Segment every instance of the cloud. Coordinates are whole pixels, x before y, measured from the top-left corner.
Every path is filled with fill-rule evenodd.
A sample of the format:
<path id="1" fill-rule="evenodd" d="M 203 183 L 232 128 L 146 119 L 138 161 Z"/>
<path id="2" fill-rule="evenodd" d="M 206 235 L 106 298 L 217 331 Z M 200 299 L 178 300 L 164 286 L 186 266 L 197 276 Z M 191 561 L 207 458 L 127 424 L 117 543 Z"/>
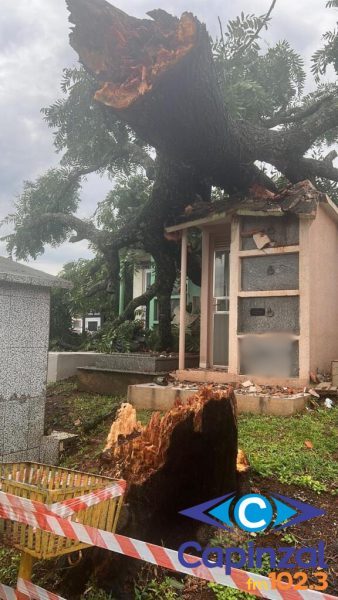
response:
<path id="1" fill-rule="evenodd" d="M 0 148 L 0 221 L 13 207 L 15 198 L 20 192 L 24 180 L 35 178 L 59 160 L 53 147 L 53 135 L 43 120 L 40 111 L 41 107 L 49 105 L 60 95 L 59 86 L 63 67 L 75 65 L 78 58 L 68 44 L 68 15 L 64 0 L 1 0 L 0 42 L 0 105 L 1 125 Z M 325 9 L 325 0 L 277 0 L 270 29 L 266 35 L 269 45 L 285 37 L 305 57 L 308 67 L 311 54 L 319 46 L 322 33 L 332 27 L 333 12 Z M 144 17 L 147 11 L 162 6 L 169 12 L 179 15 L 186 10 L 190 10 L 206 23 L 210 32 L 214 37 L 218 32 L 218 15 L 223 23 L 240 12 L 261 14 L 267 11 L 270 0 L 241 0 L 237 2 L 217 0 L 171 0 L 164 2 L 160 0 L 114 0 L 117 6 L 133 15 Z M 68 260 L 78 257 L 91 255 L 86 246 L 67 244 L 58 249 L 46 249 L 44 256 L 34 264 L 54 273 Z M 94 213 L 97 201 L 103 197 L 112 184 L 95 176 L 89 178 L 84 191 L 83 201 L 80 212 L 83 217 Z M 0 245 L 0 253 L 5 253 L 4 244 Z"/>

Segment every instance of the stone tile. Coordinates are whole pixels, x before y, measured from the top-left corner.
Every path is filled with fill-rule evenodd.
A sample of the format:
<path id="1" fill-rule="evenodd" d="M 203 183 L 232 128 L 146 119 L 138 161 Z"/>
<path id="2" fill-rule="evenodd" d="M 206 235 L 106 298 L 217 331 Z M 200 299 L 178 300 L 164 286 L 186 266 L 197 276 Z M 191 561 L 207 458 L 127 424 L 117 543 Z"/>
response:
<path id="1" fill-rule="evenodd" d="M 32 348 L 31 365 L 30 393 L 33 397 L 37 396 L 44 395 L 46 390 L 47 376 L 48 354 L 48 348 L 47 347 L 43 348 Z"/>
<path id="2" fill-rule="evenodd" d="M 44 417 L 41 416 L 32 421 L 29 421 L 28 426 L 28 440 L 27 445 L 29 449 L 36 447 L 40 442 L 43 436 L 44 432 Z"/>
<path id="3" fill-rule="evenodd" d="M 34 447 L 36 448 L 32 448 L 28 449 L 26 456 L 26 460 L 30 462 L 39 462 L 40 460 L 40 447 Z"/>
<path id="4" fill-rule="evenodd" d="M 0 348 L 0 402 L 5 400 L 9 398 L 8 381 L 8 349 Z"/>
<path id="5" fill-rule="evenodd" d="M 38 313 L 35 314 L 31 321 L 31 335 L 29 341 L 29 346 L 33 348 L 43 348 L 47 351 L 48 350 L 49 336 L 49 309 L 47 312 L 44 308 L 44 314 Z"/>
<path id="6" fill-rule="evenodd" d="M 27 450 L 28 444 L 28 420 L 29 404 L 28 399 L 18 399 L 5 402 L 4 438 L 4 443 L 3 450 L 4 454 L 8 454 Z"/>
<path id="7" fill-rule="evenodd" d="M 36 302 L 36 300 L 32 297 L 26 295 L 19 296 L 11 296 L 10 327 L 9 327 L 11 347 L 30 347 L 32 342 L 32 322 L 38 309 Z"/>
<path id="8" fill-rule="evenodd" d="M 41 444 L 41 441 L 44 434 L 45 408 L 45 398 L 42 396 L 35 398 L 30 398 L 29 401 L 28 424 L 28 449 L 33 448 Z"/>
<path id="9" fill-rule="evenodd" d="M 16 283 L 10 282 L 8 284 L 10 291 L 12 297 L 35 297 L 35 290 L 34 286 L 28 285 L 24 285 L 17 282 Z"/>
<path id="10" fill-rule="evenodd" d="M 29 410 L 28 417 L 29 421 L 33 421 L 38 418 L 44 418 L 45 414 L 45 409 L 46 399 L 44 395 L 40 395 L 42 396 L 33 397 L 29 398 L 28 403 L 29 401 Z"/>
<path id="11" fill-rule="evenodd" d="M 26 462 L 27 458 L 27 451 L 23 451 L 21 452 L 17 452 L 3 455 L 1 461 L 2 463 L 6 463 L 6 462 L 10 463 L 15 462 Z"/>
<path id="12" fill-rule="evenodd" d="M 28 396 L 32 395 L 31 391 L 32 371 L 32 354 L 33 350 L 29 348 L 11 348 L 9 354 L 7 372 L 7 383 L 9 396 Z"/>
<path id="13" fill-rule="evenodd" d="M 4 440 L 4 430 L 5 410 L 5 402 L 0 402 L 0 456 L 3 452 Z"/>
<path id="14" fill-rule="evenodd" d="M 1 281 L 0 284 L 0 296 L 10 296 L 11 294 L 11 290 L 12 286 L 11 284 L 4 281 Z"/>
<path id="15" fill-rule="evenodd" d="M 40 452 L 40 462 L 51 465 L 57 465 L 59 461 L 59 445 L 60 443 L 58 439 L 51 436 L 43 436 Z"/>
<path id="16" fill-rule="evenodd" d="M 4 348 L 8 348 L 10 341 L 10 308 L 11 298 L 8 296 L 0 296 L 0 351 Z"/>

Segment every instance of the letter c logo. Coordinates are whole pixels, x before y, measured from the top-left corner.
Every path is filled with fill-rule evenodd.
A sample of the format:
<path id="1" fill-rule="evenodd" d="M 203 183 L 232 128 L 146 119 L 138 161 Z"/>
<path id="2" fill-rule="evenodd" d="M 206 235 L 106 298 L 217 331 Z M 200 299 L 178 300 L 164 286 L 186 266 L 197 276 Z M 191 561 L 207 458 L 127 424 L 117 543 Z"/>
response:
<path id="1" fill-rule="evenodd" d="M 243 530 L 252 532 L 261 531 L 267 528 L 271 523 L 273 516 L 273 509 L 271 504 L 268 499 L 264 496 L 256 494 L 250 494 L 241 498 L 236 504 L 234 512 L 234 518 L 237 525 Z"/>

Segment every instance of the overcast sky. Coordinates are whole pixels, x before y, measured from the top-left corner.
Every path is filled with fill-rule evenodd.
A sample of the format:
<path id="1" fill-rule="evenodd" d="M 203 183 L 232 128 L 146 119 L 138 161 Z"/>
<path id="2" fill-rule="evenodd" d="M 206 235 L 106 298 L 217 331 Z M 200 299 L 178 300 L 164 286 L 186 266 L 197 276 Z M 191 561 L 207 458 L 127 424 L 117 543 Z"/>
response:
<path id="1" fill-rule="evenodd" d="M 63 68 L 75 65 L 78 59 L 68 43 L 68 14 L 63 0 L 1 0 L 0 31 L 0 220 L 12 210 L 16 195 L 20 193 L 23 181 L 33 179 L 57 162 L 59 157 L 54 153 L 52 132 L 48 129 L 41 117 L 40 108 L 53 102 L 59 94 L 59 85 Z M 311 55 L 320 44 L 321 35 L 333 26 L 336 15 L 334 11 L 325 9 L 326 0 L 277 0 L 271 25 L 266 37 L 269 44 L 279 39 L 288 39 L 295 49 L 303 55 L 309 68 Z M 179 16 L 184 10 L 190 10 L 206 23 L 211 34 L 216 34 L 218 29 L 217 16 L 224 22 L 240 12 L 262 14 L 268 10 L 270 0 L 169 0 L 116 0 L 114 5 L 136 16 L 144 16 L 148 10 L 160 7 Z M 46 248 L 45 254 L 30 265 L 54 274 L 58 272 L 64 263 L 77 258 L 90 256 L 86 243 L 82 242 L 78 244 L 65 244 L 57 249 Z M 103 198 L 111 183 L 92 175 L 85 185 L 80 213 L 88 216 L 94 212 L 97 201 Z M 0 254 L 5 255 L 5 246 L 0 244 Z M 308 87 L 312 85 L 309 78 Z"/>

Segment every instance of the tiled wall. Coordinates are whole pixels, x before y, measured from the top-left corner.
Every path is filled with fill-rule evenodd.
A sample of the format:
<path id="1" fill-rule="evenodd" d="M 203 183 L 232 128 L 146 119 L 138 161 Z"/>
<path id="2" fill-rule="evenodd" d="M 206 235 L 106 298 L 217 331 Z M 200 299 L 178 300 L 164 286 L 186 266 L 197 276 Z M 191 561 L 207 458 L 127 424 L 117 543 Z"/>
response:
<path id="1" fill-rule="evenodd" d="M 50 294 L 47 288 L 0 282 L 0 461 L 29 460 L 39 460 L 40 445 L 43 434 L 47 369 L 49 326 Z"/>

